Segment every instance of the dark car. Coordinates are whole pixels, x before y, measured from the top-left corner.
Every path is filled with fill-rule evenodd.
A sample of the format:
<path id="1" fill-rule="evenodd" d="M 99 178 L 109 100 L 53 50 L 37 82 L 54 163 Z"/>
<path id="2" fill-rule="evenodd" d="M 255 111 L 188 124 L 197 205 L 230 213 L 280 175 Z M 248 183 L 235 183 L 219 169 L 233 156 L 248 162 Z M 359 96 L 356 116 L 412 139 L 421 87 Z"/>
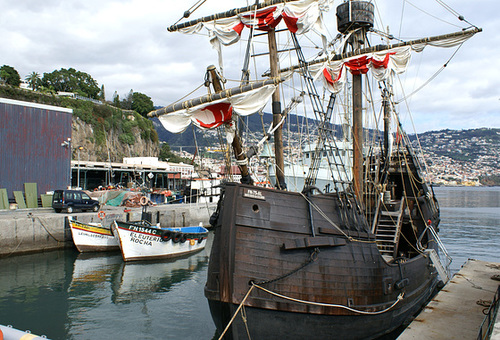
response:
<path id="1" fill-rule="evenodd" d="M 53 197 L 52 206 L 57 213 L 62 212 L 60 211 L 65 210 L 69 213 L 71 213 L 77 209 L 84 211 L 92 211 L 96 212 L 99 210 L 100 206 L 98 201 L 91 198 L 88 194 L 83 191 L 77 190 L 55 190 Z"/>

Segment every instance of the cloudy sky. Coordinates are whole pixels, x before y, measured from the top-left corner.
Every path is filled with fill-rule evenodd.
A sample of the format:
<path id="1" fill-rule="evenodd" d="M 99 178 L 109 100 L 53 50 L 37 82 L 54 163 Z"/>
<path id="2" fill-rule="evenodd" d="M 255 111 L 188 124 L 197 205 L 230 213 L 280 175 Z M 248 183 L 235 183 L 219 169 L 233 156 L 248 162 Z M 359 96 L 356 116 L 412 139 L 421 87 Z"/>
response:
<path id="1" fill-rule="evenodd" d="M 151 96 L 155 105 L 164 106 L 176 101 L 202 84 L 206 66 L 217 63 L 217 56 L 205 36 L 192 36 L 168 32 L 165 28 L 176 22 L 195 1 L 151 0 L 97 0 L 75 1 L 49 0 L 0 0 L 0 65 L 9 65 L 15 68 L 23 79 L 32 72 L 43 73 L 70 67 L 90 74 L 99 84 L 105 86 L 107 99 L 111 99 L 115 90 L 123 98 L 131 89 Z M 446 68 L 427 86 L 410 98 L 413 120 L 418 132 L 445 129 L 465 129 L 481 127 L 500 127 L 500 71 L 496 68 L 498 64 L 496 50 L 500 49 L 500 21 L 498 0 L 471 1 L 467 0 L 384 0 L 376 15 L 379 29 L 389 28 L 392 34 L 405 40 L 453 32 L 467 26 L 442 5 L 443 1 L 470 22 L 484 29 L 460 48 Z M 456 49 L 427 49 L 424 53 L 414 56 L 411 62 L 416 71 L 403 78 L 406 93 L 412 92 L 428 80 L 454 53 Z M 247 5 L 247 0 L 208 0 L 191 16 L 194 18 Z M 234 66 L 235 73 L 225 75 L 231 79 L 238 79 L 244 48 L 244 44 L 224 52 L 226 70 Z M 329 28 L 331 35 L 336 35 L 335 13 L 333 9 L 327 18 L 331 24 Z M 335 6 L 341 1 L 335 0 Z"/>

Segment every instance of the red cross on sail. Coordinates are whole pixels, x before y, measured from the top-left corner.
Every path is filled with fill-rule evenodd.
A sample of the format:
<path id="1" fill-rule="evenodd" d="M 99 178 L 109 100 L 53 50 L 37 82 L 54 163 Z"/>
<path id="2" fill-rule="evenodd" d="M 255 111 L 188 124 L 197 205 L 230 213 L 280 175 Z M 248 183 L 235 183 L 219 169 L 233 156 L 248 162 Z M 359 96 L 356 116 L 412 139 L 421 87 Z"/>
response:
<path id="1" fill-rule="evenodd" d="M 375 52 L 339 61 L 327 62 L 322 71 L 324 81 L 327 87 L 331 92 L 336 93 L 340 91 L 345 80 L 345 74 L 344 69 L 348 69 L 353 75 L 366 74 L 370 69 L 373 73 L 373 76 L 378 80 L 385 80 L 393 72 L 398 74 L 404 72 L 410 59 L 410 47 L 404 47 L 381 52 Z"/>
<path id="2" fill-rule="evenodd" d="M 223 102 L 207 106 L 192 115 L 196 124 L 203 128 L 209 129 L 218 127 L 223 124 L 231 121 L 233 111 L 232 106 L 228 103 Z"/>

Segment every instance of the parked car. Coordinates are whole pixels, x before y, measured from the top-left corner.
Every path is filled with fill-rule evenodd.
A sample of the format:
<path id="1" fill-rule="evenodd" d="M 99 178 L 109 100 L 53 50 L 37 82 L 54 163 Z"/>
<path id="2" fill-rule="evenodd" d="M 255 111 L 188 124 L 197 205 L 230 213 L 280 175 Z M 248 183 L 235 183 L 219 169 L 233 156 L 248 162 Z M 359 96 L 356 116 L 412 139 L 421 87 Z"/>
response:
<path id="1" fill-rule="evenodd" d="M 58 213 L 65 209 L 69 213 L 71 213 L 77 209 L 84 211 L 92 211 L 97 212 L 100 207 L 99 202 L 96 200 L 91 198 L 88 194 L 83 191 L 77 190 L 55 190 L 54 192 L 52 204 L 53 209 Z"/>

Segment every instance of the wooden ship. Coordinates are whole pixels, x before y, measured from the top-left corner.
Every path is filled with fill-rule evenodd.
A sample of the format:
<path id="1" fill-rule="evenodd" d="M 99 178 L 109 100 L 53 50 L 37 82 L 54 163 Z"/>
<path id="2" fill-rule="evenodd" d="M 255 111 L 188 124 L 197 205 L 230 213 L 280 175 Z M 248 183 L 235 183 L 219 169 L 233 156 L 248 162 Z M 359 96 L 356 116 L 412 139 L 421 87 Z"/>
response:
<path id="1" fill-rule="evenodd" d="M 374 31 L 374 3 L 366 1 L 343 1 L 336 9 L 339 38 L 344 44 L 335 51 L 326 51 L 326 56 L 308 60 L 303 55 L 298 36 L 309 32 L 322 18 L 322 11 L 331 1 L 300 0 L 296 1 L 272 0 L 173 25 L 168 30 L 189 33 L 205 28 L 225 46 L 238 41 L 244 27 L 250 28 L 248 46 L 258 30 L 267 36 L 270 65 L 265 80 L 254 82 L 249 81 L 248 61 L 244 63 L 240 86 L 225 90 L 223 78 L 214 66 L 209 67 L 205 78 L 210 85 L 210 94 L 152 112 L 149 116 L 158 116 L 168 130 L 181 133 L 191 122 L 199 127 L 225 129 L 234 150 L 234 159 L 241 171 L 241 182 L 229 181 L 223 186 L 217 209 L 211 219 L 214 233 L 205 292 L 217 330 L 223 339 L 275 339 L 338 338 L 359 339 L 376 338 L 399 328 L 428 301 L 441 282 L 448 279 L 447 265 L 440 260 L 439 253 L 447 255 L 438 237 L 439 207 L 432 188 L 425 180 L 422 163 L 399 121 L 390 78 L 405 70 L 410 53 L 429 45 L 449 47 L 458 45 L 481 30 L 474 27 L 450 34 L 391 44 L 370 46 L 367 33 Z M 309 105 L 318 124 L 315 153 L 303 188 L 292 190 L 285 182 L 282 126 L 291 105 L 282 108 L 279 84 L 289 80 L 290 72 L 302 78 Z M 237 118 L 262 111 L 270 100 L 274 122 L 259 144 L 273 140 L 275 164 L 275 188 L 257 186 L 248 162 L 255 154 L 249 146 L 246 153 L 238 128 Z M 381 97 L 381 141 L 377 147 L 364 147 L 368 129 L 363 126 L 363 112 L 366 105 L 362 77 L 372 75 L 377 78 Z M 334 111 L 345 107 L 350 118 L 349 135 L 353 152 L 352 163 L 346 164 L 334 156 L 336 140 L 331 122 Z M 297 63 L 280 69 L 276 34 L 288 36 Z M 328 192 L 314 185 L 320 162 L 326 158 L 334 172 L 331 188 Z M 316 86 L 320 78 L 331 91 L 328 97 L 319 95 Z M 348 105 L 337 108 L 340 91 L 347 91 Z M 285 28 L 277 29 L 280 20 Z"/>

